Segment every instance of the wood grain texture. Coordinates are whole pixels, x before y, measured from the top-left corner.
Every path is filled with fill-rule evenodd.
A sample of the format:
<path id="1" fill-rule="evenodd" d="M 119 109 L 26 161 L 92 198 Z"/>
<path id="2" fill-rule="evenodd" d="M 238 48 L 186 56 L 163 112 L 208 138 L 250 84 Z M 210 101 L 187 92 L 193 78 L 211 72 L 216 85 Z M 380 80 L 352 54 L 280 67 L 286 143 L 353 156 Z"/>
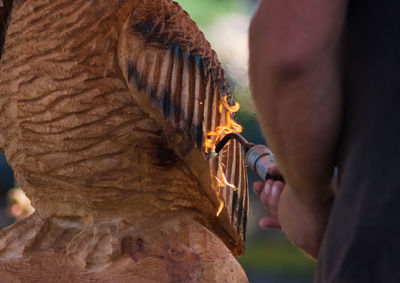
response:
<path id="1" fill-rule="evenodd" d="M 192 219 L 164 218 L 155 219 L 153 226 L 137 229 L 130 226 L 121 227 L 120 223 L 107 221 L 94 223 L 92 227 L 80 222 L 75 222 L 67 218 L 40 219 L 37 215 L 33 215 L 30 219 L 20 222 L 16 228 L 21 229 L 27 228 L 31 232 L 33 227 L 28 227 L 29 223 L 36 217 L 35 223 L 42 223 L 35 228 L 40 228 L 40 237 L 25 247 L 24 256 L 20 258 L 9 254 L 7 258 L 0 261 L 1 282 L 13 283 L 32 282 L 102 282 L 106 283 L 135 282 L 247 282 L 246 276 L 239 264 L 226 247 L 214 234 Z M 22 241 L 13 241 L 9 238 L 7 244 L 11 246 Z M 26 243 L 32 234 L 27 232 Z M 70 243 L 65 251 L 65 243 Z M 104 264 L 99 266 L 99 260 Z"/>
<path id="2" fill-rule="evenodd" d="M 28 277 L 17 270 L 25 266 L 48 273 L 50 280 L 92 282 L 101 277 L 105 283 L 113 276 L 123 283 L 129 278 L 142 278 L 144 282 L 165 282 L 190 281 L 190 275 L 198 281 L 234 274 L 236 282 L 246 281 L 245 275 L 233 256 L 243 253 L 247 211 L 247 180 L 242 150 L 236 142 L 229 144 L 226 152 L 218 159 L 205 154 L 203 144 L 206 133 L 225 123 L 226 109 L 219 111 L 224 96 L 232 104 L 229 89 L 215 53 L 196 26 L 177 4 L 167 0 L 90 1 L 84 0 L 19 0 L 12 12 L 0 68 L 0 144 L 16 174 L 16 178 L 31 200 L 36 212 L 32 217 L 0 232 L 0 273 L 18 282 L 24 278 L 29 282 L 43 281 L 45 277 Z M 177 239 L 172 246 L 181 244 L 194 253 L 181 261 L 189 270 L 167 260 L 168 244 Z M 150 249 L 156 249 L 137 260 L 128 247 L 137 242 L 137 233 Z M 218 168 L 222 168 L 229 182 L 234 184 L 239 190 L 218 186 L 215 180 Z M 63 279 L 50 268 L 53 262 L 65 267 L 67 276 Z M 215 216 L 219 206 L 218 191 L 226 205 L 220 216 Z M 217 269 L 225 270 L 223 276 Z M 169 274 L 181 269 L 181 273 Z"/>

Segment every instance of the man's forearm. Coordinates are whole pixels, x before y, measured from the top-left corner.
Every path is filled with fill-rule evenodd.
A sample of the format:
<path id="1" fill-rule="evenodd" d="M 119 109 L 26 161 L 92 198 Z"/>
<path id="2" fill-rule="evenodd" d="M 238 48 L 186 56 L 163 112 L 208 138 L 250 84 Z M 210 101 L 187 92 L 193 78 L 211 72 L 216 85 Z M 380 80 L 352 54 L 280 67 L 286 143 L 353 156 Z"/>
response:
<path id="1" fill-rule="evenodd" d="M 336 146 L 341 125 L 342 105 L 338 59 L 339 43 L 345 10 L 345 0 L 335 1 L 305 0 L 300 3 L 294 0 L 263 0 L 259 10 L 253 21 L 250 33 L 250 73 L 252 89 L 259 119 L 264 133 L 267 137 L 270 147 L 275 153 L 281 170 L 289 184 L 300 193 L 311 195 L 321 195 L 320 189 L 330 182 L 334 166 Z"/>

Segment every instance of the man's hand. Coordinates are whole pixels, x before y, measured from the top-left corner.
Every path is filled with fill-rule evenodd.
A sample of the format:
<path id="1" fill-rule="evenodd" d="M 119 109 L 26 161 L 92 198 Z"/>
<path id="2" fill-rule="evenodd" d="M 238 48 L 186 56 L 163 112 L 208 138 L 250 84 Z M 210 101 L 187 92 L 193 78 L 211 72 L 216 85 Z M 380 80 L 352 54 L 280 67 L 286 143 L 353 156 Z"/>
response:
<path id="1" fill-rule="evenodd" d="M 264 183 L 262 182 L 255 182 L 253 185 L 253 190 L 260 200 L 264 209 L 267 213 L 267 215 L 259 220 L 259 225 L 261 228 L 280 229 L 281 225 L 278 218 L 278 205 L 282 192 L 284 188 L 284 184 L 280 181 L 269 180 Z"/>
<path id="2" fill-rule="evenodd" d="M 301 196 L 287 184 L 286 185 L 279 181 L 268 180 L 264 183 L 260 182 L 253 183 L 253 190 L 259 198 L 268 216 L 261 218 L 259 222 L 260 227 L 265 228 L 282 228 L 289 240 L 304 252 L 315 259 L 318 257 L 321 244 L 330 212 L 331 207 L 333 200 L 333 195 L 322 196 L 318 199 L 310 199 L 307 197 Z M 332 191 L 328 187 L 326 191 Z"/>

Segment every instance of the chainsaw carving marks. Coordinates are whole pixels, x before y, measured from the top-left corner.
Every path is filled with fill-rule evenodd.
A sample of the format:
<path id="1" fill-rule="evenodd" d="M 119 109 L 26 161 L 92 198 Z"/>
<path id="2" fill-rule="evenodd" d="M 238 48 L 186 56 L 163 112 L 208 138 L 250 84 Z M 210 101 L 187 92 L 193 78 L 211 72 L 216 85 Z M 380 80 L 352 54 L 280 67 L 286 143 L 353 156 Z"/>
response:
<path id="1" fill-rule="evenodd" d="M 120 44 L 120 65 L 123 70 L 129 85 L 144 97 L 135 97 L 140 100 L 145 98 L 151 101 L 169 125 L 184 132 L 197 148 L 204 151 L 204 141 L 207 133 L 216 131 L 217 127 L 226 125 L 227 109 L 220 106 L 224 98 L 232 106 L 232 98 L 222 69 L 216 55 L 202 33 L 188 15 L 176 3 L 169 1 L 147 0 L 140 3 L 131 14 L 123 29 Z M 219 190 L 230 218 L 230 224 L 237 229 L 237 233 L 243 242 L 244 239 L 248 205 L 247 178 L 242 149 L 238 142 L 232 140 L 219 158 L 209 158 L 210 167 L 214 177 L 218 175 L 218 167 L 222 169 L 228 183 L 233 184 L 238 190 L 234 190 L 226 185 L 221 185 Z"/>
<path id="2" fill-rule="evenodd" d="M 15 172 L 20 183 L 42 215 L 87 215 L 91 209 L 109 216 L 112 211 L 103 208 L 105 203 L 116 210 L 123 210 L 124 215 L 131 214 L 151 214 L 151 204 L 169 212 L 170 207 L 189 206 L 200 198 L 207 199 L 199 192 L 191 189 L 197 186 L 179 167 L 166 168 L 165 164 L 174 160 L 173 155 L 159 154 L 161 142 L 161 130 L 148 114 L 134 103 L 121 72 L 117 59 L 118 33 L 112 30 L 118 8 L 105 1 L 94 5 L 86 1 L 56 2 L 44 0 L 27 1 L 20 1 L 13 13 L 0 66 L 0 144 Z M 185 189 L 195 192 L 196 196 L 178 193 L 180 184 L 185 184 Z M 145 209 L 136 209 L 132 204 L 143 205 Z M 173 198 L 166 192 L 177 191 Z M 199 201 L 199 206 L 206 207 Z"/>

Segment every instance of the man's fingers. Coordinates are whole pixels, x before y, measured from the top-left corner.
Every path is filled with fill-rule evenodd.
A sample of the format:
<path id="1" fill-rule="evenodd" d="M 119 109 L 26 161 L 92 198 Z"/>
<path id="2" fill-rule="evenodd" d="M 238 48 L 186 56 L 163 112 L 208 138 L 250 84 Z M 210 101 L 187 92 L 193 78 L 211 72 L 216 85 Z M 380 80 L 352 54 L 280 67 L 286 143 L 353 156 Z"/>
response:
<path id="1" fill-rule="evenodd" d="M 267 203 L 269 210 L 272 216 L 277 216 L 278 214 L 278 205 L 282 192 L 284 188 L 284 183 L 280 181 L 274 181 L 270 191 L 270 194 L 268 198 Z"/>
<path id="2" fill-rule="evenodd" d="M 257 196 L 259 198 L 264 186 L 264 183 L 260 181 L 256 181 L 258 182 L 254 182 L 253 185 L 253 190 L 254 192 Z"/>
<path id="3" fill-rule="evenodd" d="M 266 216 L 268 217 L 264 217 L 259 220 L 259 226 L 264 229 L 281 229 L 281 226 L 277 217 L 273 216 Z"/>
<path id="4" fill-rule="evenodd" d="M 273 180 L 267 180 L 264 184 L 263 188 L 260 194 L 260 200 L 265 210 L 268 214 L 271 214 L 270 211 L 268 203 L 269 203 L 269 199 L 271 191 L 272 186 L 274 182 Z"/>
<path id="5" fill-rule="evenodd" d="M 262 203 L 264 208 L 270 216 L 277 216 L 278 214 L 278 205 L 280 198 L 282 192 L 284 187 L 284 183 L 280 181 L 278 181 L 268 180 L 265 184 L 264 188 L 260 195 L 260 199 Z"/>
<path id="6" fill-rule="evenodd" d="M 260 182 L 255 182 L 253 185 L 253 189 L 255 193 L 259 198 L 265 211 L 267 212 L 268 216 L 278 217 L 278 205 L 280 198 L 282 192 L 284 188 L 284 183 L 280 181 L 275 181 L 271 179 L 264 182 L 266 183 Z"/>

